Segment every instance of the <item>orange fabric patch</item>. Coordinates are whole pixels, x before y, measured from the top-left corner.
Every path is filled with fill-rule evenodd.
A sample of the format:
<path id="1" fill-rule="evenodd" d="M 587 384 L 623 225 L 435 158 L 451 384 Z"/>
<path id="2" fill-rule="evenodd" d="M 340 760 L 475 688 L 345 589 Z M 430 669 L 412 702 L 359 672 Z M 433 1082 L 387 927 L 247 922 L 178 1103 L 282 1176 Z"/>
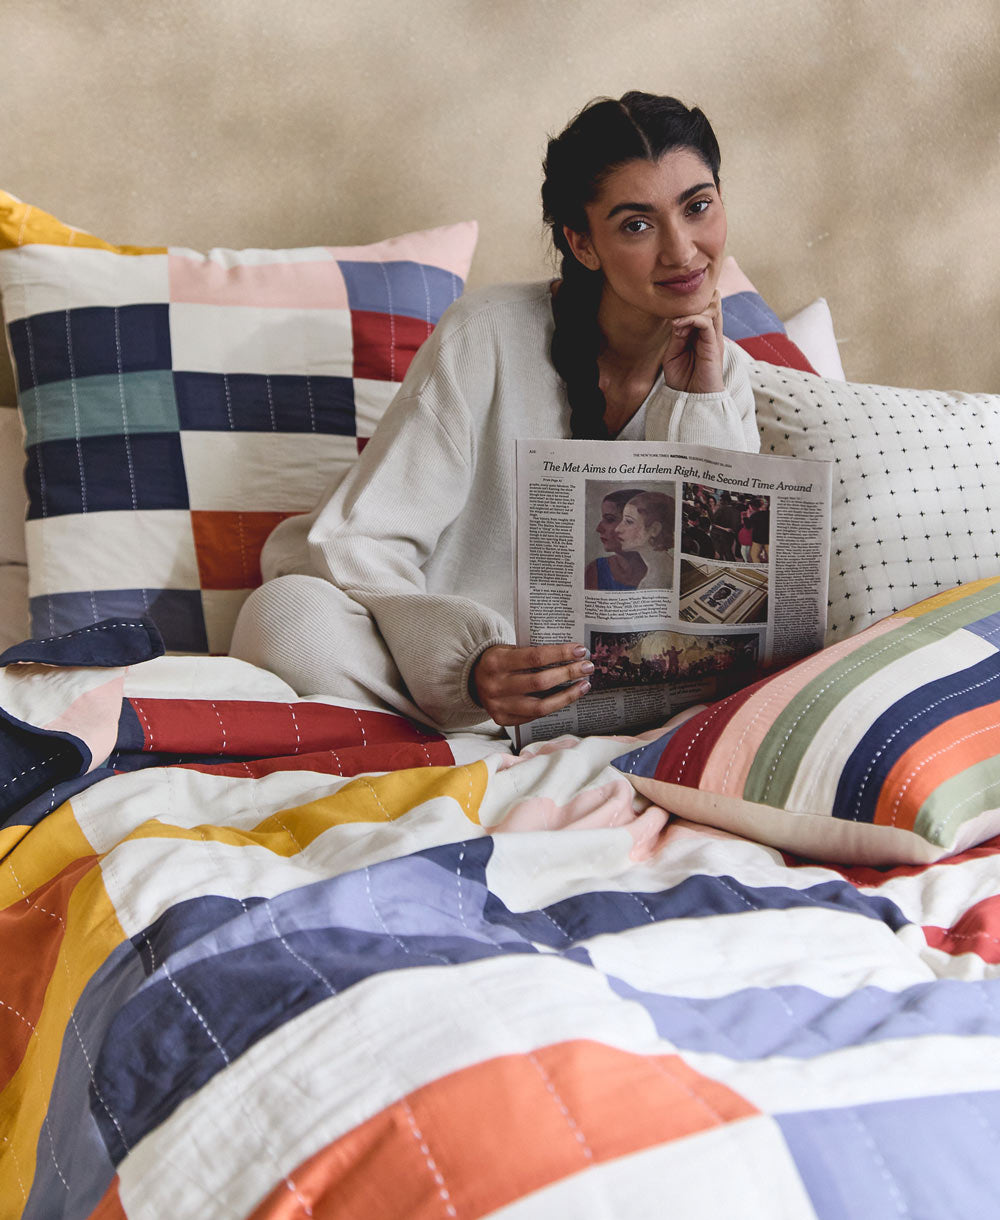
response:
<path id="1" fill-rule="evenodd" d="M 3 967 L 0 989 L 0 1090 L 7 1085 L 19 1066 L 38 1020 L 50 979 L 65 933 L 67 909 L 74 890 L 81 878 L 95 866 L 98 857 L 93 855 L 72 861 L 58 874 L 22 899 L 0 911 L 0 957 Z"/>
<path id="2" fill-rule="evenodd" d="M 260 553 L 267 538 L 277 524 L 296 513 L 275 511 L 261 512 L 192 510 L 191 519 L 201 588 L 209 590 L 236 590 L 257 588 L 261 584 Z"/>
<path id="3" fill-rule="evenodd" d="M 912 830 L 921 807 L 937 787 L 958 773 L 1000 752 L 1000 703 L 991 703 L 950 719 L 920 739 L 897 760 L 886 778 L 874 814 L 874 823 Z"/>
<path id="4" fill-rule="evenodd" d="M 758 1114 L 757 1109 L 725 1085 L 697 1073 L 675 1055 L 641 1055 L 594 1042 L 581 1040 L 555 1044 L 529 1054 L 502 1056 L 450 1074 L 415 1091 L 316 1153 L 274 1189 L 252 1214 L 251 1220 L 292 1220 L 302 1215 L 304 1201 L 316 1215 L 358 1215 L 370 1220 L 439 1219 L 444 1215 L 481 1216 L 593 1165 Z"/>
<path id="5" fill-rule="evenodd" d="M 87 1220 L 128 1220 L 126 1213 L 120 1199 L 119 1190 L 119 1179 L 116 1174 L 97 1206 Z"/>

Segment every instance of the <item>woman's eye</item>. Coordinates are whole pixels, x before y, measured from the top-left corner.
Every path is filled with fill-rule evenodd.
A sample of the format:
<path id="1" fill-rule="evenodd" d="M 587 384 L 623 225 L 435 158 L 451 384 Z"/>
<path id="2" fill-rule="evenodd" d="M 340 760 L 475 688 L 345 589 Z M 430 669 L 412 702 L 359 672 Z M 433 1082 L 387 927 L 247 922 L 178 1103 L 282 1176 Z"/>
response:
<path id="1" fill-rule="evenodd" d="M 689 211 L 694 214 L 702 214 L 710 205 L 710 199 L 698 199 L 691 203 Z"/>
<path id="2" fill-rule="evenodd" d="M 634 217 L 623 224 L 623 230 L 629 233 L 639 233 L 650 227 L 649 221 L 641 217 Z"/>

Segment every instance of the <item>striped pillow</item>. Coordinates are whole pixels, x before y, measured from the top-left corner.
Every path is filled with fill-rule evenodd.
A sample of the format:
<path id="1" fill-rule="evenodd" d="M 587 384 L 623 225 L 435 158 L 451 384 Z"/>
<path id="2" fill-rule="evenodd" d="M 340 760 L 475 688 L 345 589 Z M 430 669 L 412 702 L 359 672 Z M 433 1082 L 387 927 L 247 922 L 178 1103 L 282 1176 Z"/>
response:
<path id="1" fill-rule="evenodd" d="M 0 191 L 0 284 L 26 434 L 28 500 L 26 535 L 33 634 L 59 634 L 111 616 L 151 616 L 171 651 L 225 653 L 240 604 L 261 579 L 258 558 L 263 541 L 280 519 L 311 509 L 337 471 L 351 462 L 373 431 L 418 347 L 463 287 L 478 234 L 472 221 L 359 247 L 197 252 L 181 248 L 112 246 Z"/>
<path id="2" fill-rule="evenodd" d="M 722 307 L 724 335 L 741 347 L 755 360 L 812 373 L 816 371 L 806 355 L 789 336 L 785 326 L 763 298 L 732 256 L 728 256 L 724 261 L 718 285 Z"/>
<path id="3" fill-rule="evenodd" d="M 921 864 L 960 852 L 1000 832 L 1000 576 L 945 592 L 898 613 L 705 709 L 665 735 L 617 759 L 614 764 L 642 794 L 678 815 L 813 858 L 866 865 Z"/>

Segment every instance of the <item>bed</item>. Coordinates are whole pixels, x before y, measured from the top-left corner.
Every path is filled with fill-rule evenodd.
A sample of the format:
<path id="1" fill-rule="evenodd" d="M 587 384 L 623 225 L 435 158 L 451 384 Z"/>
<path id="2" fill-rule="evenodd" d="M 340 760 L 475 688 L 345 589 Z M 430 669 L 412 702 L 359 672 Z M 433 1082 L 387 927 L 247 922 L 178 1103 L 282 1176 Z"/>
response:
<path id="1" fill-rule="evenodd" d="M 349 1217 L 758 1217 L 762 1220 L 958 1220 L 994 1214 L 1000 1189 L 1000 715 L 1000 547 L 992 514 L 1000 441 L 996 396 L 886 385 L 996 385 L 995 278 L 979 252 L 993 206 L 982 184 L 997 28 L 988 0 L 969 0 L 946 30 L 897 0 L 820 17 L 778 0 L 722 17 L 710 7 L 645 16 L 641 37 L 587 2 L 573 31 L 551 5 L 507 9 L 506 25 L 462 2 L 304 5 L 282 16 L 256 0 L 205 7 L 183 0 L 152 22 L 90 6 L 25 9 L 0 58 L 22 107 L 11 123 L 0 202 L 0 296 L 13 364 L 0 370 L 0 1106 L 0 1220 Z M 278 520 L 306 510 L 366 443 L 418 346 L 464 284 L 546 274 L 536 230 L 538 149 L 508 140 L 516 95 L 518 131 L 556 129 L 588 96 L 641 85 L 701 101 L 720 122 L 735 261 L 724 272 L 726 333 L 750 354 L 764 450 L 835 463 L 827 647 L 665 732 L 555 740 L 515 755 L 502 739 L 451 734 L 346 700 L 300 697 L 273 675 L 224 655 L 236 612 L 260 579 L 259 548 Z M 922 291 L 943 260 L 969 274 Z M 939 343 L 941 315 L 965 343 Z"/>
<path id="2" fill-rule="evenodd" d="M 301 698 L 274 676 L 223 654 L 236 607 L 260 576 L 255 555 L 273 522 L 308 506 L 332 468 L 352 461 L 416 349 L 467 274 L 477 229 L 462 223 L 362 247 L 261 252 L 121 248 L 4 195 L 0 281 L 21 396 L 17 438 L 27 445 L 25 551 L 5 558 L 28 571 L 30 636 L 0 655 L 2 721 L 0 1194 L 5 1215 L 26 1217 L 557 1216 L 963 1217 L 990 1213 L 997 1189 L 1000 1008 L 996 1001 L 1000 754 L 995 712 L 1000 569 L 976 532 L 961 529 L 999 436 L 995 398 L 853 385 L 813 370 L 830 356 L 800 331 L 809 358 L 734 262 L 724 280 L 726 331 L 751 353 L 764 447 L 839 463 L 827 648 L 662 734 L 558 740 L 522 753 L 473 733 L 451 735 L 344 700 Z M 876 440 L 891 425 L 899 458 L 887 488 Z M 953 494 L 926 501 L 928 471 L 950 464 Z M 920 526 L 932 562 L 917 566 L 899 541 Z"/>

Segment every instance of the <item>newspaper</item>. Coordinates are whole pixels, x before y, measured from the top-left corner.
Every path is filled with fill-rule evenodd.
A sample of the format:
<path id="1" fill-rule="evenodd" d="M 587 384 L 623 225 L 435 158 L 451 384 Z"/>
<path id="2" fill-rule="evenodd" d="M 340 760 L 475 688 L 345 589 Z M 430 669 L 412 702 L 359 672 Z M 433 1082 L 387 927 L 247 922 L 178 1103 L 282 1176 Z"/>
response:
<path id="1" fill-rule="evenodd" d="M 721 698 L 771 670 L 822 647 L 826 621 L 832 475 L 831 462 L 744 453 L 682 443 L 567 440 L 518 440 L 516 451 L 515 595 L 517 640 L 520 645 L 583 642 L 594 664 L 590 691 L 564 709 L 517 728 L 516 746 L 564 734 L 610 733 L 652 727 L 688 706 Z"/>

